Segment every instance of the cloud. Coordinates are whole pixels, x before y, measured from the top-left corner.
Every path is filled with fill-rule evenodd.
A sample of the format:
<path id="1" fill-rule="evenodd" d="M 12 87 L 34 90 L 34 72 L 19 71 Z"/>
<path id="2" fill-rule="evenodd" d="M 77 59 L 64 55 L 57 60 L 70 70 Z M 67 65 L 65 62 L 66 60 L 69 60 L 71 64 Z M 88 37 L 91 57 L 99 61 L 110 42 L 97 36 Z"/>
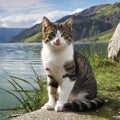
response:
<path id="1" fill-rule="evenodd" d="M 39 14 L 40 13 L 24 14 L 13 15 L 5 16 L 0 16 L 0 27 L 12 27 L 17 28 L 15 27 L 24 28 L 32 27 L 33 25 L 41 23 L 43 16 L 44 16 L 48 17 L 51 21 L 55 22 L 57 20 L 67 15 L 73 14 L 77 12 L 79 12 L 82 10 L 80 9 L 76 9 L 76 10 L 72 12 L 70 11 L 64 11 L 56 10 L 49 12 L 43 12 Z"/>
<path id="2" fill-rule="evenodd" d="M 3 8 L 1 9 L 5 11 L 3 12 L 14 13 L 29 12 L 31 11 L 36 12 L 36 11 L 39 12 L 43 9 L 45 10 L 43 11 L 48 10 L 53 7 L 54 7 L 54 4 L 49 3 L 47 0 L 23 0 L 17 1 L 19 0 L 12 0 L 10 3 L 10 0 L 0 0 L 0 8 Z"/>
<path id="3" fill-rule="evenodd" d="M 44 16 L 48 17 L 50 20 L 54 22 L 55 21 L 59 19 L 64 16 L 69 15 L 67 14 L 71 14 L 71 13 L 70 11 L 66 11 L 54 10 L 56 11 L 46 12 L 44 14 L 44 12 L 40 14 L 36 13 L 37 14 L 26 14 L 14 15 L 4 16 L 0 16 L 0 27 L 20 27 L 24 28 L 25 26 L 25 28 L 30 27 L 36 24 L 41 23 L 41 21 L 43 17 Z"/>
<path id="4" fill-rule="evenodd" d="M 15 0 L 11 0 L 11 3 L 10 0 L 0 0 L 0 27 L 10 27 L 15 28 L 17 27 L 22 28 L 26 28 L 31 27 L 36 24 L 41 23 L 41 21 L 43 17 L 44 16 L 48 17 L 53 22 L 63 17 L 64 16 L 72 14 L 76 12 L 76 9 L 74 12 L 62 10 L 62 11 L 57 9 L 55 5 L 47 0 L 19 0 L 21 1 Z M 77 9 L 77 11 L 80 11 L 82 9 Z"/>
<path id="5" fill-rule="evenodd" d="M 26 27 L 24 28 L 32 26 L 32 23 L 36 21 L 38 18 L 38 14 L 29 14 L 25 15 L 27 14 L 23 14 L 21 15 L 14 15 L 6 16 L 4 17 L 0 16 L 0 27 L 21 27 L 23 28 Z"/>
<path id="6" fill-rule="evenodd" d="M 45 16 L 49 18 L 50 20 L 54 22 L 59 19 L 63 17 L 64 16 L 71 14 L 71 12 L 70 11 L 66 11 L 54 10 L 56 11 L 52 11 L 42 15 L 35 23 L 36 24 L 41 22 L 43 16 Z"/>
<path id="7" fill-rule="evenodd" d="M 82 11 L 84 9 L 78 8 L 76 10 L 71 13 L 73 14 L 78 13 Z"/>
<path id="8" fill-rule="evenodd" d="M 41 23 L 41 21 L 43 17 L 44 16 L 48 17 L 51 21 L 55 21 L 66 15 L 70 14 L 70 12 L 68 11 L 60 11 L 59 10 L 55 11 L 49 12 L 38 14 L 39 13 L 35 14 L 28 14 L 14 15 L 4 16 L 0 16 L 0 27 L 20 27 L 25 28 L 30 27 L 36 24 Z"/>
<path id="9" fill-rule="evenodd" d="M 19 0 L 21 1 L 15 0 L 11 0 L 11 2 L 8 0 L 0 0 L 0 27 L 31 27 L 37 20 L 43 16 L 43 14 L 49 11 L 54 10 L 54 4 L 49 3 L 47 0 Z"/>

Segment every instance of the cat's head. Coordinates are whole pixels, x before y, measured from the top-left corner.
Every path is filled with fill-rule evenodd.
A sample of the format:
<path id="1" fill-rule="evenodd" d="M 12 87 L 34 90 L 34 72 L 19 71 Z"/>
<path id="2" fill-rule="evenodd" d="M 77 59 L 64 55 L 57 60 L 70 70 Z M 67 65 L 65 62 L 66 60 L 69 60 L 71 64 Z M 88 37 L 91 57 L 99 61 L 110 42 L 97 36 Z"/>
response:
<path id="1" fill-rule="evenodd" d="M 57 48 L 55 49 L 59 48 L 58 49 L 62 47 L 66 47 L 66 46 L 71 44 L 72 42 L 72 19 L 69 19 L 62 23 L 53 23 L 45 17 L 44 16 L 42 23 L 42 38 L 43 38 L 42 42 L 52 48 Z"/>

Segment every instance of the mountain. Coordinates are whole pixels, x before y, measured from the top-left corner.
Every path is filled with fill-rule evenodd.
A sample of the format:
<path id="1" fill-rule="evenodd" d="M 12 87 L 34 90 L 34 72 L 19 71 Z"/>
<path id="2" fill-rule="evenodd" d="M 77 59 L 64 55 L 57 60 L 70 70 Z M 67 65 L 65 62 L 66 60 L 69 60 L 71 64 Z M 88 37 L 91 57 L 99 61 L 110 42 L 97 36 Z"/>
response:
<path id="1" fill-rule="evenodd" d="M 120 21 L 120 2 L 118 2 L 114 4 L 107 4 L 103 5 L 93 6 L 78 13 L 66 16 L 62 18 L 55 22 L 63 22 L 69 18 L 73 18 L 73 40 L 76 41 L 93 36 L 95 36 L 99 34 L 109 30 L 115 28 Z M 41 24 L 37 24 L 31 28 L 25 30 L 18 35 L 14 38 L 13 37 L 13 42 L 23 42 L 27 40 L 31 40 L 31 36 L 34 43 L 34 40 L 40 41 L 41 39 Z M 36 39 L 36 37 L 34 37 L 32 36 L 36 36 L 39 32 L 40 33 L 37 37 L 37 40 Z"/>
<path id="2" fill-rule="evenodd" d="M 41 24 L 36 24 L 36 25 L 30 28 L 24 30 L 17 35 L 12 39 L 12 42 L 24 42 L 24 40 L 28 38 L 33 36 L 38 33 L 41 32 Z"/>
<path id="3" fill-rule="evenodd" d="M 120 1 L 119 3 L 111 4 L 102 5 L 90 7 L 91 8 L 86 9 L 79 13 L 68 16 L 66 16 L 63 18 L 57 21 L 57 22 L 61 22 L 64 21 L 70 17 L 74 18 L 73 19 L 73 38 L 75 41 L 78 40 L 88 37 L 97 35 L 101 33 L 111 29 L 117 26 L 117 25 L 120 21 Z"/>
<path id="4" fill-rule="evenodd" d="M 11 42 L 12 39 L 24 29 L 22 28 L 0 28 L 0 43 L 6 43 Z"/>

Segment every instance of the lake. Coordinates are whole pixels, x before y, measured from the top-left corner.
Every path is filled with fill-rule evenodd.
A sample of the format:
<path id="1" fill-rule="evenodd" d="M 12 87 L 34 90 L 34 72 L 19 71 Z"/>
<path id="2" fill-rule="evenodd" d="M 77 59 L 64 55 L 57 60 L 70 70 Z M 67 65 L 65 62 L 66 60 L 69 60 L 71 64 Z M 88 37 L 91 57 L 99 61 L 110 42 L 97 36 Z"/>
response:
<path id="1" fill-rule="evenodd" d="M 28 80 L 32 82 L 31 79 L 32 78 L 34 77 L 33 70 L 32 72 L 31 66 L 33 66 L 36 71 L 42 75 L 44 75 L 44 73 L 41 60 L 40 53 L 42 47 L 41 43 L 4 43 L 6 44 L 1 43 L 0 46 L 0 87 L 4 88 L 8 90 L 14 89 L 11 86 L 8 81 L 10 78 L 10 76 L 15 76 L 23 78 Z M 106 49 L 107 47 L 107 43 L 74 43 L 75 49 L 79 50 L 83 53 L 90 55 L 92 55 L 96 50 L 97 54 L 107 55 Z M 2 90 L 0 90 L 0 109 L 4 109 L 12 107 L 16 105 L 17 103 L 16 99 L 12 96 Z M 24 85 L 23 85 L 24 87 L 29 88 L 28 86 Z M 34 82 L 33 84 L 35 84 Z"/>
<path id="2" fill-rule="evenodd" d="M 42 44 L 31 43 L 33 44 L 14 43 L 10 44 L 4 43 L 6 44 L 0 44 L 0 87 L 10 90 L 13 89 L 11 85 L 9 84 L 8 80 L 10 80 L 10 77 L 8 76 L 15 76 L 30 80 L 31 77 L 34 77 L 33 70 L 32 72 L 31 66 L 33 66 L 36 71 L 41 73 L 42 75 L 43 70 L 40 57 L 41 45 Z M 0 90 L 0 109 L 4 109 L 12 107 L 16 105 L 17 103 L 16 99 L 15 98 L 4 91 L 2 90 Z M 28 86 L 23 85 L 23 86 L 28 87 Z M 34 82 L 33 84 L 35 84 Z"/>

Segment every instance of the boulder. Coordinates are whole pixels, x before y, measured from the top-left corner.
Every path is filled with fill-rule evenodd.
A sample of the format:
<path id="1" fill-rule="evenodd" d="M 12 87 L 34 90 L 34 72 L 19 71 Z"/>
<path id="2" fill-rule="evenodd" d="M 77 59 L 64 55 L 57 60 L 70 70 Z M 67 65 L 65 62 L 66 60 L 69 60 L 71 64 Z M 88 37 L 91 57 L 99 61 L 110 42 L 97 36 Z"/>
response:
<path id="1" fill-rule="evenodd" d="M 120 22 L 117 26 L 115 31 L 109 43 L 108 48 L 108 57 L 113 59 L 115 61 L 120 61 Z"/>
<path id="2" fill-rule="evenodd" d="M 90 115 L 82 114 L 84 113 L 79 113 L 65 112 L 56 112 L 51 110 L 51 111 L 39 109 L 40 110 L 37 110 L 33 112 L 24 114 L 18 117 L 13 118 L 10 120 L 92 120 L 92 117 Z M 100 116 L 96 117 L 99 118 L 99 117 Z"/>

